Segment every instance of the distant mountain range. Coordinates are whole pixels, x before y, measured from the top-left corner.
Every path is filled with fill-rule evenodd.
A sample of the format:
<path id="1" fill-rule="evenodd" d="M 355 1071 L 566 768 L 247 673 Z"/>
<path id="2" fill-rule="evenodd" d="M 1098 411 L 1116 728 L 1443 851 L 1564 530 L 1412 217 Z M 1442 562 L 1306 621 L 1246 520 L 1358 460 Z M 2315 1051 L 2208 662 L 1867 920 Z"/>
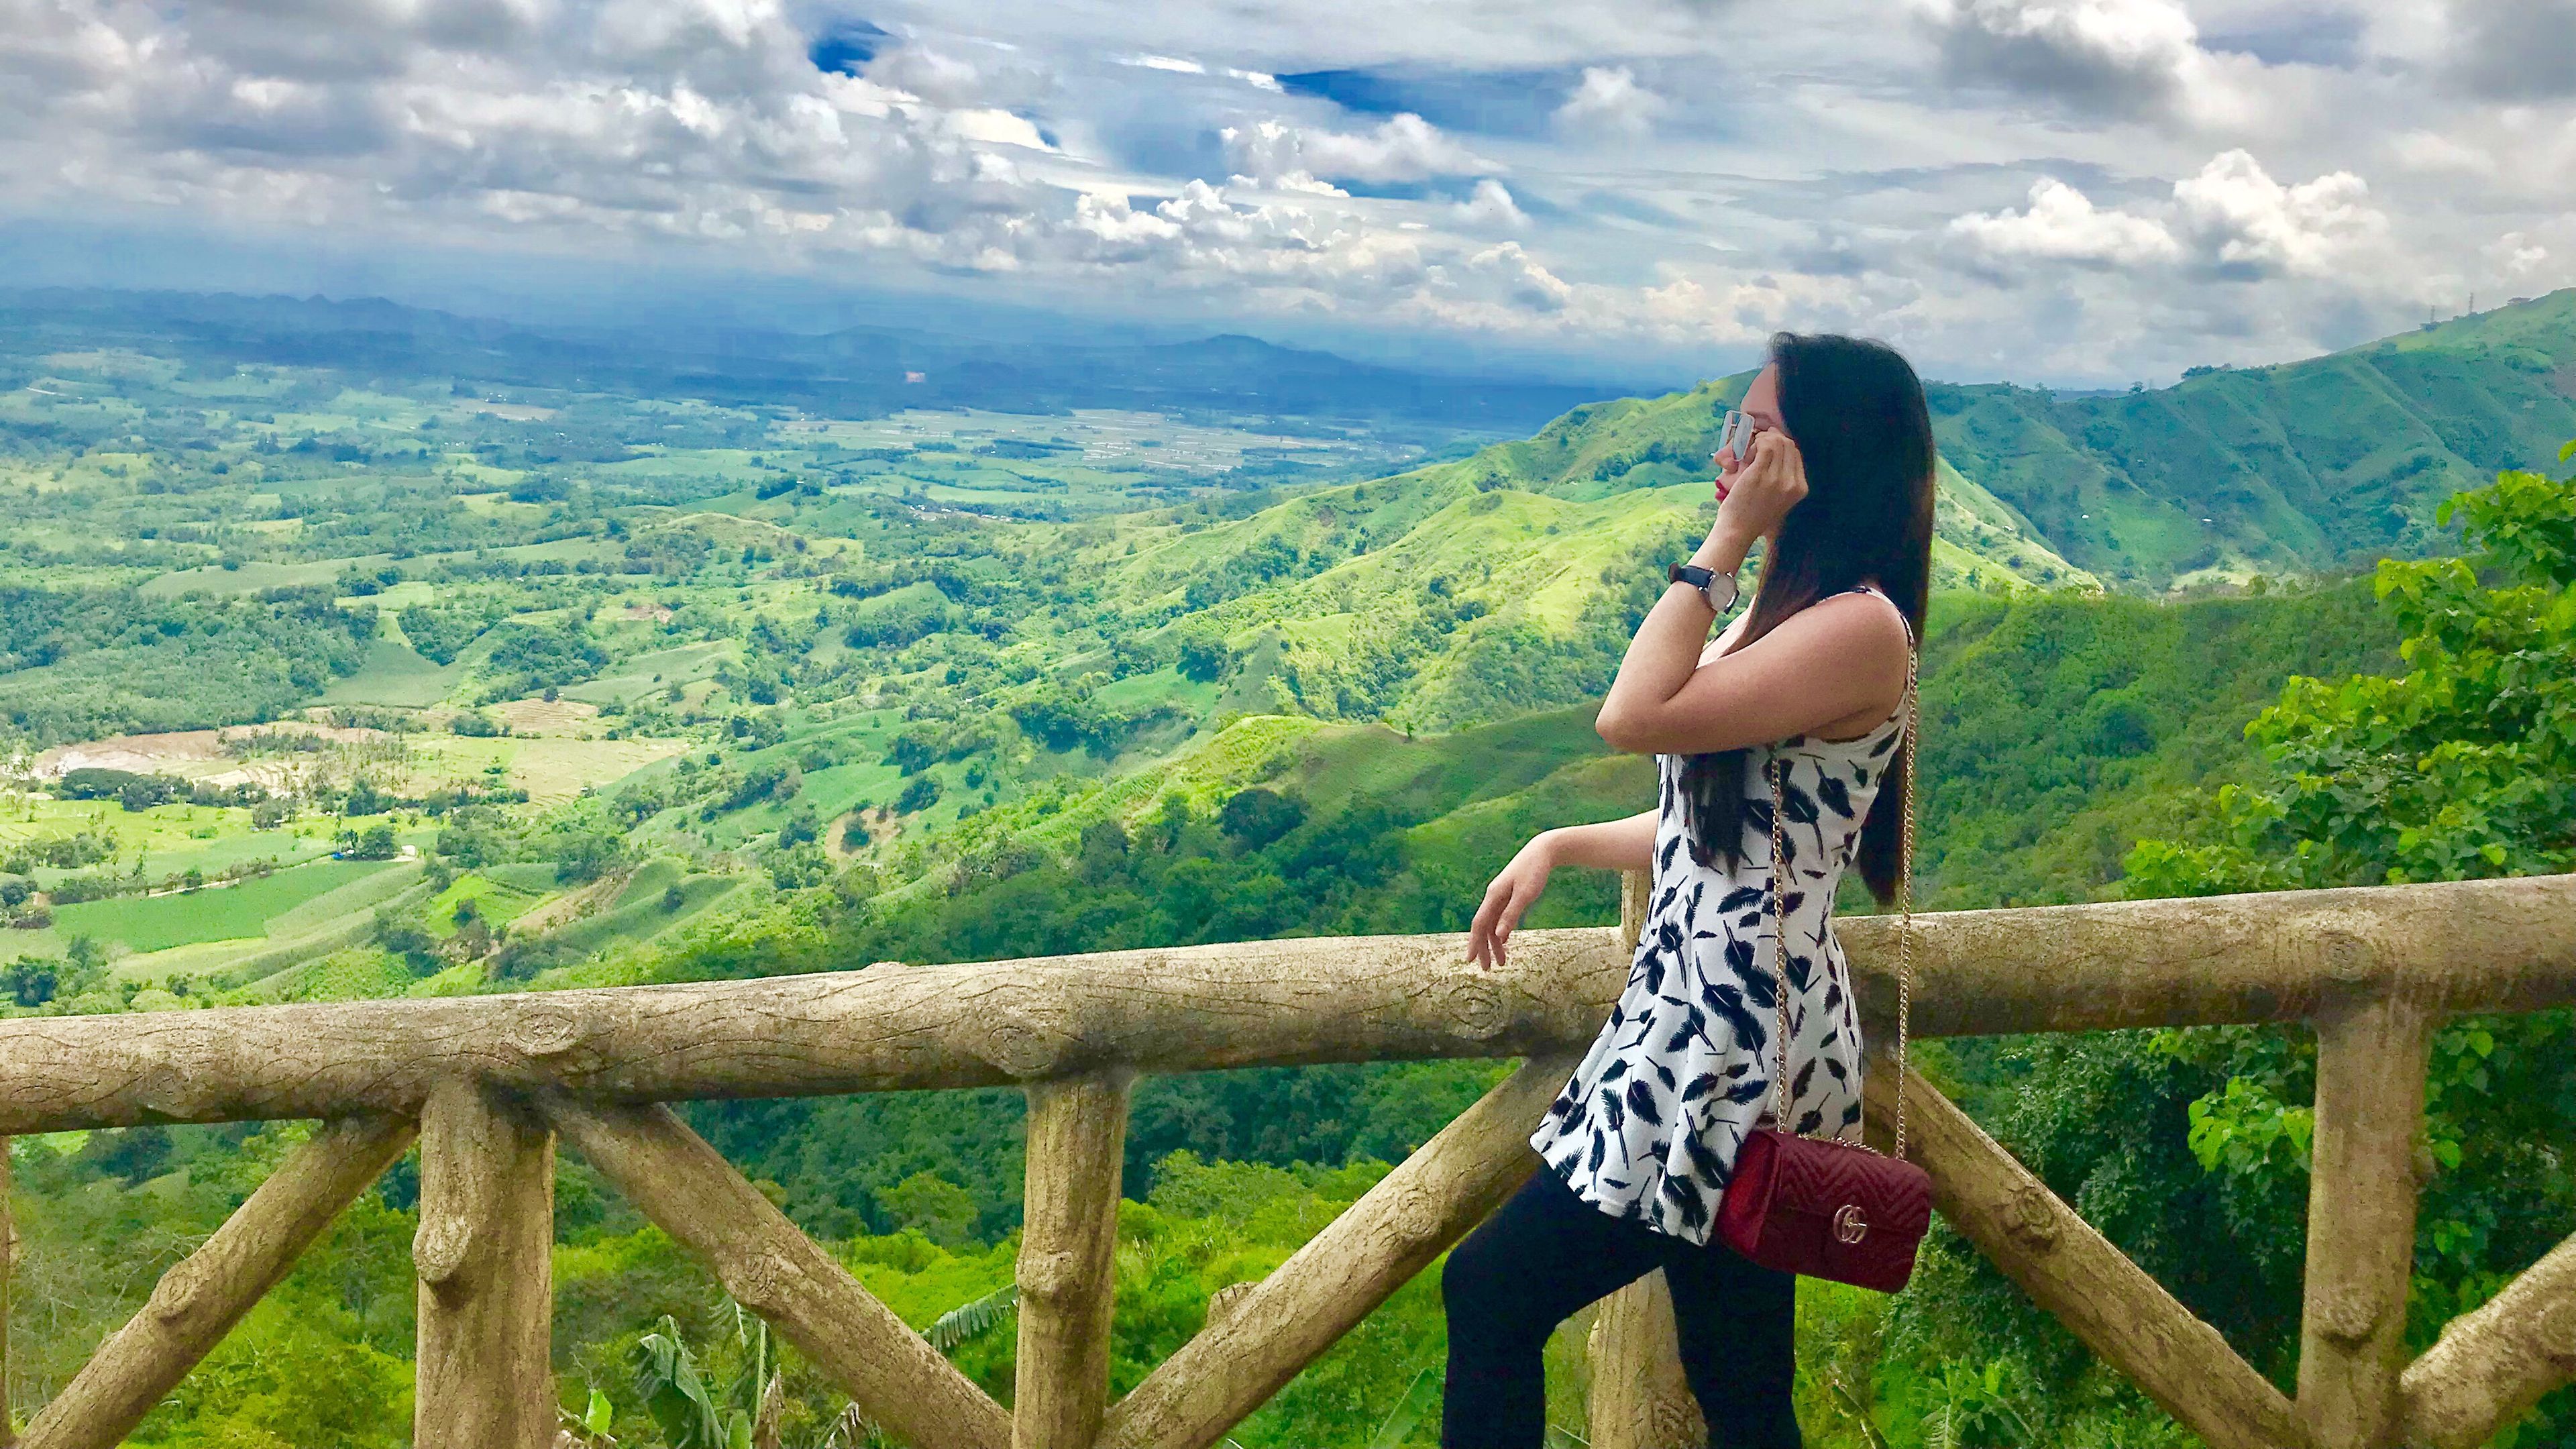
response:
<path id="1" fill-rule="evenodd" d="M 447 375 L 483 388 L 690 397 L 863 417 L 911 407 L 1043 412 L 1089 407 L 1251 414 L 1350 426 L 1409 426 L 1536 435 L 1394 481 L 1418 497 L 1405 510 L 1425 517 L 1464 491 L 1519 490 L 1582 505 L 1704 478 L 1718 417 L 1746 382 L 1741 374 L 1657 399 L 1602 402 L 1586 387 L 1405 372 L 1231 335 L 1177 343 L 1011 343 L 867 326 L 811 335 L 696 325 L 624 330 L 528 327 L 375 301 L 50 289 L 0 293 L 0 328 L 72 351 L 120 345 L 407 378 Z M 2203 578 L 2352 567 L 2378 554 L 2438 551 L 2437 502 L 2509 466 L 2540 466 L 2576 431 L 2576 288 L 2305 361 L 2261 368 L 2195 369 L 2176 386 L 2109 394 L 1990 384 L 1929 386 L 1944 462 L 1943 575 L 1959 583 L 2003 573 L 2032 583 L 2093 582 L 2150 591 Z"/>
<path id="2" fill-rule="evenodd" d="M 124 345 L 231 360 L 414 378 L 446 374 L 480 387 L 698 398 L 729 405 L 781 405 L 840 418 L 878 416 L 907 408 L 1053 412 L 1085 407 L 1223 413 L 1352 423 L 1399 422 L 1502 433 L 1523 432 L 1601 393 L 1587 386 L 1411 372 L 1230 335 L 1173 343 L 996 342 L 897 328 L 861 327 L 811 334 L 689 324 L 621 329 L 521 326 L 383 301 L 76 289 L 0 291 L 0 327 L 30 341 L 58 335 L 64 351 Z"/>

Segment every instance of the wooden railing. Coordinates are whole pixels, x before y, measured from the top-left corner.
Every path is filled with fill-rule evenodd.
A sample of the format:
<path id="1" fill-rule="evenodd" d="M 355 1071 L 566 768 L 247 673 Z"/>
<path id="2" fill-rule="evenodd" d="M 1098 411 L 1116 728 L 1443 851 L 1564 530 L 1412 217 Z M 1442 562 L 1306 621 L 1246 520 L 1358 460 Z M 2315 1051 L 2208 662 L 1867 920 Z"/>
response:
<path id="1" fill-rule="evenodd" d="M 0 1024 L 0 1135 L 163 1122 L 325 1119 L 217 1233 L 163 1277 L 147 1303 L 29 1423 L 21 1442 L 53 1449 L 118 1443 L 415 1137 L 421 1146 L 416 1442 L 425 1449 L 541 1449 L 557 1432 L 549 1362 L 551 1185 L 556 1137 L 570 1144 L 891 1432 L 925 1449 L 1206 1449 L 1515 1190 L 1536 1164 L 1524 1139 L 1623 984 L 1638 892 L 1631 881 L 1629 928 L 1522 932 L 1503 972 L 1465 968 L 1458 936 L 1304 940 L 613 990 L 12 1020 Z M 2576 1372 L 2576 1238 L 2560 1246 L 2410 1364 L 2403 1353 L 2428 1042 L 2445 1017 L 2576 1003 L 2576 875 L 2512 880 L 1921 916 L 1915 1033 L 1933 1036 L 2306 1020 L 2318 1031 L 2319 1061 L 2302 1348 L 2296 1397 L 2285 1396 L 1919 1076 L 1909 1079 L 1914 1143 L 1945 1218 L 2101 1357 L 2218 1449 L 2480 1444 Z M 1201 1332 L 1114 1404 L 1108 1396 L 1112 1260 L 1129 1089 L 1138 1073 L 1409 1058 L 1526 1057 L 1526 1062 L 1261 1282 L 1220 1293 Z M 880 1303 L 664 1105 L 673 1100 L 1020 1084 L 1030 1099 L 1016 1393 L 1007 1412 Z M 1595 1449 L 1668 1449 L 1701 1433 L 1673 1362 L 1670 1321 L 1651 1278 L 1606 1305 L 1592 1339 Z M 1890 921 L 1841 922 L 1874 1040 L 1888 1035 Z M 1875 1124 L 1895 1085 L 1883 1066 L 1867 1080 Z"/>

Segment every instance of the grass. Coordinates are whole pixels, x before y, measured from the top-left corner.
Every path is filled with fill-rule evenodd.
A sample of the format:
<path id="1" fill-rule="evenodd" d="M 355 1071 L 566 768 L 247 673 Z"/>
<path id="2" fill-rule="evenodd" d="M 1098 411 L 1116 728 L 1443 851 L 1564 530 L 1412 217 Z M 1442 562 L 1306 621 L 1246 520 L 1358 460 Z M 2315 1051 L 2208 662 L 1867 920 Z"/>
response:
<path id="1" fill-rule="evenodd" d="M 539 905 L 550 893 L 502 883 L 482 873 L 461 875 L 444 890 L 429 898 L 420 910 L 433 933 L 443 936 L 454 934 L 457 907 L 470 899 L 481 919 L 497 928 Z"/>
<path id="2" fill-rule="evenodd" d="M 85 935 L 101 941 L 115 941 L 141 953 L 199 942 L 268 936 L 268 923 L 308 901 L 386 870 L 393 863 L 328 860 L 305 864 L 242 883 L 154 897 L 112 899 L 58 907 L 53 932 L 65 939 Z"/>
<path id="3" fill-rule="evenodd" d="M 330 862 L 334 864 L 375 864 L 375 870 L 351 873 L 325 891 L 309 897 L 266 922 L 266 934 L 281 940 L 315 933 L 376 906 L 410 886 L 417 879 L 421 868 L 411 863 Z"/>
<path id="4" fill-rule="evenodd" d="M 336 681 L 319 699 L 323 704 L 363 704 L 420 709 L 444 701 L 463 681 L 467 670 L 461 663 L 441 667 L 395 639 L 380 636 L 371 641 L 365 661 L 357 672 Z"/>
<path id="5" fill-rule="evenodd" d="M 664 888 L 638 893 L 630 887 L 619 902 L 604 912 L 570 923 L 546 937 L 590 956 L 615 946 L 641 944 L 689 919 L 746 884 L 746 877 L 735 875 L 699 874 L 666 881 Z M 665 905 L 666 890 L 675 883 L 683 895 L 676 910 Z"/>

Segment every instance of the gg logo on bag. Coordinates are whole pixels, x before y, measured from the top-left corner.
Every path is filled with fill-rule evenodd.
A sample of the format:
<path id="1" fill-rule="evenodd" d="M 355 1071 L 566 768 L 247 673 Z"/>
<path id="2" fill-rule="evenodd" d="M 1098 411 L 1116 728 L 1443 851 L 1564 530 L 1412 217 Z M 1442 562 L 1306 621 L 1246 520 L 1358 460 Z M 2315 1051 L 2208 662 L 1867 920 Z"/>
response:
<path id="1" fill-rule="evenodd" d="M 1835 1238 L 1840 1242 L 1847 1245 L 1861 1243 L 1868 1230 L 1868 1224 L 1860 1204 L 1844 1204 L 1830 1219 Z"/>

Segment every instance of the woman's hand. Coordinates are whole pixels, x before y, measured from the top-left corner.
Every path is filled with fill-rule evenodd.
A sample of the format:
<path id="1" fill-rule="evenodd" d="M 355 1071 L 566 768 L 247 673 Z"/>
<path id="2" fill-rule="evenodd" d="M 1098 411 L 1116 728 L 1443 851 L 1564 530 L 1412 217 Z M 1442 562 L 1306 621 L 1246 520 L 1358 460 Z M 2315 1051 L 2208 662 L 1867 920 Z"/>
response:
<path id="1" fill-rule="evenodd" d="M 1807 482 L 1797 445 L 1786 433 L 1775 429 L 1757 434 L 1751 446 L 1753 456 L 1730 477 L 1722 473 L 1717 481 L 1718 513 L 1703 551 L 1713 553 L 1719 564 L 1731 562 L 1739 565 L 1753 540 L 1767 536 L 1807 493 Z"/>
<path id="2" fill-rule="evenodd" d="M 1525 914 L 1543 892 L 1557 862 L 1551 831 L 1532 837 L 1492 881 L 1471 926 L 1467 960 L 1487 970 L 1504 966 L 1507 942 Z"/>

